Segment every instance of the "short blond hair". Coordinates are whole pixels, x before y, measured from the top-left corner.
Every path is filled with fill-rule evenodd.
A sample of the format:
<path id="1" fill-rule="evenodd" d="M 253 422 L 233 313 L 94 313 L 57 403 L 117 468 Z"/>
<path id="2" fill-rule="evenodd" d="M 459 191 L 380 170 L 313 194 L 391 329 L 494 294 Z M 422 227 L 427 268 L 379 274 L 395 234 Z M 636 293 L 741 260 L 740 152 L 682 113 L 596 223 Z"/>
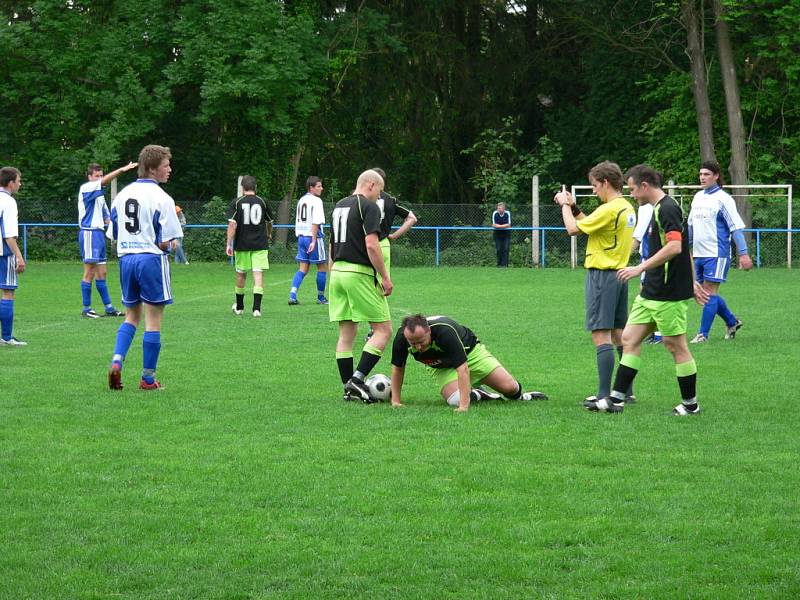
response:
<path id="1" fill-rule="evenodd" d="M 171 153 L 170 148 L 158 145 L 147 145 L 140 152 L 138 160 L 138 168 L 137 172 L 139 177 L 144 177 L 149 176 L 150 172 L 158 168 L 164 159 L 171 159 Z"/>
<path id="2" fill-rule="evenodd" d="M 356 187 L 359 188 L 368 183 L 374 183 L 378 185 L 382 190 L 384 186 L 384 181 L 380 174 L 373 170 L 372 168 L 361 173 L 357 181 Z"/>

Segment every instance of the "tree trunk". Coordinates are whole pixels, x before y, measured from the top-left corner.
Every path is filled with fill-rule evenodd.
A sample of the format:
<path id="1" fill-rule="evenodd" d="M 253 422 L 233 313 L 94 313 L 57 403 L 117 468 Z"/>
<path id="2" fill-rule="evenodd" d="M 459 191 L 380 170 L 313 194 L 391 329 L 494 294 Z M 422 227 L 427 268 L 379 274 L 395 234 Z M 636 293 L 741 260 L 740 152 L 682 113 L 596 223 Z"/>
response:
<path id="1" fill-rule="evenodd" d="M 304 144 L 298 144 L 297 150 L 293 155 L 291 161 L 292 169 L 287 188 L 287 193 L 278 208 L 277 215 L 278 223 L 290 223 L 290 218 L 292 202 L 295 196 L 300 163 L 304 150 Z M 284 228 L 279 228 L 276 233 L 276 242 L 285 245 L 289 236 L 290 229 Z"/>
<path id="2" fill-rule="evenodd" d="M 692 77 L 692 86 L 696 107 L 700 147 L 701 160 L 716 160 L 713 136 L 713 130 L 707 80 L 705 59 L 699 21 L 701 16 L 698 12 L 695 0 L 683 0 L 682 11 L 682 19 L 687 30 L 687 51 L 690 61 Z"/>
<path id="3" fill-rule="evenodd" d="M 739 90 L 728 25 L 724 18 L 725 9 L 720 0 L 713 0 L 716 39 L 726 103 L 728 124 L 730 140 L 731 158 L 729 169 L 732 185 L 747 185 L 748 169 L 745 141 L 745 130 L 742 116 Z M 752 226 L 752 209 L 747 198 L 747 192 L 745 188 L 735 190 L 734 196 L 738 210 L 748 228 Z"/>

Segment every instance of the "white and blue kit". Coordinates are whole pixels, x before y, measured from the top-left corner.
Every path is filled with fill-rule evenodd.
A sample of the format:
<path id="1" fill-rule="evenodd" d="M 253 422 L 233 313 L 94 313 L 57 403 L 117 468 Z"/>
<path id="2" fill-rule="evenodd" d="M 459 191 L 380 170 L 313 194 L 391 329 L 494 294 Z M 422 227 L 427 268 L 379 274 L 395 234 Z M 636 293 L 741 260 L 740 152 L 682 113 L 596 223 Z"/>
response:
<path id="1" fill-rule="evenodd" d="M 143 301 L 150 304 L 171 304 L 172 300 L 168 254 L 158 246 L 162 242 L 184 237 L 178 220 L 173 199 L 153 179 L 139 179 L 124 188 L 113 201 L 110 214 L 111 224 L 107 232 L 108 237 L 117 242 L 117 253 L 120 258 L 120 276 L 122 291 L 122 302 L 127 306 L 134 306 Z"/>
<path id="2" fill-rule="evenodd" d="M 307 193 L 298 200 L 296 211 L 295 226 L 295 232 L 298 242 L 297 261 L 318 264 L 327 263 L 328 259 L 325 244 L 323 226 L 325 219 L 322 201 L 319 197 L 311 193 Z M 312 252 L 307 251 L 312 240 L 312 225 L 318 225 L 316 245 Z"/>
<path id="3" fill-rule="evenodd" d="M 18 238 L 18 213 L 16 201 L 11 194 L 4 189 L 0 188 L 0 240 L 2 244 L 2 254 L 0 254 L 0 289 L 13 290 L 18 287 L 16 267 L 17 263 L 15 254 L 6 242 L 6 238 Z"/>
<path id="4" fill-rule="evenodd" d="M 104 233 L 110 214 L 105 199 L 101 179 L 93 181 L 88 181 L 81 185 L 78 195 L 78 216 L 79 222 L 78 243 L 83 263 L 105 264 L 107 259 L 106 252 L 106 245 Z"/>
<path id="5" fill-rule="evenodd" d="M 736 243 L 738 256 L 748 252 L 743 233 L 745 225 L 737 211 L 735 202 L 731 196 L 717 185 L 696 193 L 693 199 L 688 220 L 690 242 L 698 281 L 725 282 L 730 265 L 731 255 L 731 236 Z"/>

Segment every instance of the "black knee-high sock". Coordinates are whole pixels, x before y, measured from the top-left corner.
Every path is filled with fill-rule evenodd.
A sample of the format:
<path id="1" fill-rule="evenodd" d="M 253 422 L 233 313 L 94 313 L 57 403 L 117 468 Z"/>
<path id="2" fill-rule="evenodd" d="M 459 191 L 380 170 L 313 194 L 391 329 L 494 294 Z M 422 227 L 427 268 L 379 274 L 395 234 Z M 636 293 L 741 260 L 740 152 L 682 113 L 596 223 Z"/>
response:
<path id="1" fill-rule="evenodd" d="M 364 346 L 354 377 L 365 380 L 371 371 L 380 360 L 382 356 L 382 351 L 368 343 Z"/>
<path id="2" fill-rule="evenodd" d="M 623 347 L 621 346 L 617 346 L 616 348 L 619 360 L 621 360 L 623 355 Z M 635 395 L 633 393 L 633 384 L 631 381 L 631 385 L 629 387 L 626 391 L 626 395 L 629 396 Z"/>
<path id="3" fill-rule="evenodd" d="M 353 356 L 352 352 L 336 352 L 336 361 L 342 383 L 346 383 L 353 375 Z"/>

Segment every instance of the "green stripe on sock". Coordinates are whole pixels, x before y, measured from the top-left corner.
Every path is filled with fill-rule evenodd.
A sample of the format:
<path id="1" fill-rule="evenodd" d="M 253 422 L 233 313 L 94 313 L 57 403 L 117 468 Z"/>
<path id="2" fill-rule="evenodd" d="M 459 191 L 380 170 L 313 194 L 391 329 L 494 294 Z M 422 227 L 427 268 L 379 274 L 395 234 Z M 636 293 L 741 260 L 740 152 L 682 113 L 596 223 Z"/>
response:
<path id="1" fill-rule="evenodd" d="M 679 377 L 683 377 L 692 375 L 697 373 L 697 369 L 695 360 L 693 359 L 685 363 L 675 364 L 676 374 Z"/>
<path id="2" fill-rule="evenodd" d="M 254 287 L 253 289 L 253 293 L 256 294 L 262 294 L 263 296 L 263 287 Z"/>
<path id="3" fill-rule="evenodd" d="M 346 352 L 338 352 L 337 350 L 336 355 L 336 359 L 342 359 L 351 358 L 353 357 L 353 353 L 352 351 Z"/>
<path id="4" fill-rule="evenodd" d="M 368 343 L 367 342 L 364 346 L 363 351 L 373 355 L 376 356 L 381 357 L 383 353 L 383 351 L 379 349 Z"/>
<path id="5" fill-rule="evenodd" d="M 642 360 L 640 356 L 629 354 L 623 354 L 620 360 L 620 364 L 628 367 L 635 370 L 640 370 Z"/>
<path id="6" fill-rule="evenodd" d="M 243 288 L 235 287 L 235 294 L 239 295 L 243 295 L 245 292 L 245 288 Z"/>

